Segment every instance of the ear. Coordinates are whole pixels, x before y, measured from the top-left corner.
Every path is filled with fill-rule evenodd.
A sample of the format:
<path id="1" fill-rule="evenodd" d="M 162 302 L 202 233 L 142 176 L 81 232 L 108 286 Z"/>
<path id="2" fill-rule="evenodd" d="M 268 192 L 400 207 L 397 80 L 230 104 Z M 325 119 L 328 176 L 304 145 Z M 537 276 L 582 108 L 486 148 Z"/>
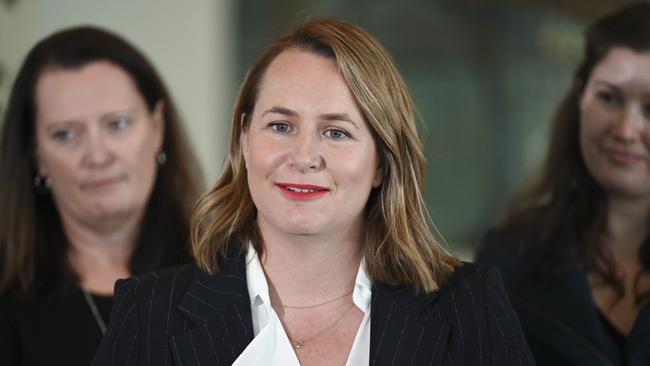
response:
<path id="1" fill-rule="evenodd" d="M 248 135 L 248 130 L 250 129 L 245 127 L 245 120 L 246 114 L 242 113 L 239 126 L 240 130 L 240 148 L 242 152 L 243 157 L 245 166 L 249 165 L 247 163 L 249 154 Z"/>
<path id="2" fill-rule="evenodd" d="M 162 148 L 164 138 L 165 128 L 165 122 L 164 111 L 165 103 L 163 100 L 159 100 L 156 104 L 154 108 L 153 113 L 154 131 L 156 152 L 159 152 Z"/>

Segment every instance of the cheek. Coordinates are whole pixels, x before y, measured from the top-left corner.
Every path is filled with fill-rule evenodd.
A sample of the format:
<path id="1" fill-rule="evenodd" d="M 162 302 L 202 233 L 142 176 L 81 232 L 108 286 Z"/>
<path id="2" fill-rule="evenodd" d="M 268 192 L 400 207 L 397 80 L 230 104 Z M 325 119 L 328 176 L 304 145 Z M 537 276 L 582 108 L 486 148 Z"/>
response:
<path id="1" fill-rule="evenodd" d="M 360 189 L 371 188 L 376 176 L 377 170 L 377 159 L 376 155 L 372 149 L 363 149 L 363 151 L 356 151 L 352 152 L 344 151 L 336 152 L 336 156 L 332 156 L 328 165 L 335 179 L 339 182 L 349 182 Z"/>
<path id="2" fill-rule="evenodd" d="M 601 139 L 606 135 L 607 129 L 607 117 L 605 113 L 601 113 L 593 108 L 583 108 L 581 112 L 581 117 L 579 129 L 579 136 L 580 146 L 583 154 L 595 148 Z"/>
<path id="3" fill-rule="evenodd" d="M 39 152 L 38 165 L 38 173 L 48 176 L 56 186 L 60 187 L 64 184 L 70 184 L 79 179 L 82 174 L 80 166 L 80 158 L 75 151 L 68 151 L 57 149 L 49 149 L 46 147 L 42 147 Z"/>
<path id="4" fill-rule="evenodd" d="M 249 175 L 256 176 L 271 174 L 281 163 L 286 155 L 285 150 L 282 144 L 265 138 L 251 136 L 247 145 L 247 152 L 245 153 L 246 165 Z"/>

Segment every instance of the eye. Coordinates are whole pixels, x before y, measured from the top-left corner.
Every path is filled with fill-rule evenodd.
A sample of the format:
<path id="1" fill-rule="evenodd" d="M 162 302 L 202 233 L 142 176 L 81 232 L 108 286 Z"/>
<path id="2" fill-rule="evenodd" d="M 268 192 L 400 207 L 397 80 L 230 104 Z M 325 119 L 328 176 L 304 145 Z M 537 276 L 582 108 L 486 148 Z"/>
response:
<path id="1" fill-rule="evenodd" d="M 597 97 L 604 105 L 612 107 L 616 107 L 621 105 L 622 101 L 620 97 L 616 94 L 612 92 L 608 91 L 600 91 L 597 93 Z"/>
<path id="2" fill-rule="evenodd" d="M 116 118 L 112 119 L 108 122 L 108 127 L 113 130 L 121 130 L 125 128 L 129 125 L 131 124 L 131 119 L 125 116 L 121 116 Z"/>
<path id="3" fill-rule="evenodd" d="M 65 129 L 55 130 L 52 134 L 53 139 L 57 141 L 64 142 L 71 140 L 74 138 L 74 133 L 72 129 L 67 128 Z"/>
<path id="4" fill-rule="evenodd" d="M 334 129 L 329 129 L 323 132 L 325 136 L 335 140 L 341 140 L 345 139 L 349 137 L 349 134 L 345 131 L 341 129 L 340 129 L 332 128 Z"/>
<path id="5" fill-rule="evenodd" d="M 290 132 L 291 128 L 289 124 L 282 122 L 273 122 L 270 124 L 270 128 L 275 132 L 281 134 Z"/>

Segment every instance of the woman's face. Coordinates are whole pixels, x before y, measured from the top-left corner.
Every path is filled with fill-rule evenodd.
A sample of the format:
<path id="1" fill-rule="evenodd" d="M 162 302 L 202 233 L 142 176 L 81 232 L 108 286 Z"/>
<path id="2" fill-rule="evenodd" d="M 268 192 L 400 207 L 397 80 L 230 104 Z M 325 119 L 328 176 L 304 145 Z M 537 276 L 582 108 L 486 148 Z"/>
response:
<path id="1" fill-rule="evenodd" d="M 161 148 L 163 136 L 162 102 L 158 103 L 154 112 L 150 112 L 131 78 L 122 68 L 105 61 L 96 61 L 78 69 L 71 70 L 55 68 L 45 70 L 36 84 L 35 99 L 37 108 L 36 123 L 36 153 L 39 175 L 51 178 L 53 196 L 62 218 L 95 226 L 107 225 L 143 212 L 154 184 L 157 168 L 156 157 Z"/>
<path id="2" fill-rule="evenodd" d="M 650 198 L 650 52 L 640 53 L 622 47 L 612 49 L 600 63 L 596 65 L 586 85 L 580 101 L 580 144 L 583 157 L 587 167 L 593 176 L 605 189 L 610 197 L 615 196 L 621 198 Z"/>
<path id="3" fill-rule="evenodd" d="M 353 238 L 363 229 L 363 214 L 371 189 L 380 185 L 381 176 L 375 143 L 372 134 L 345 81 L 333 60 L 307 52 L 289 49 L 277 56 L 264 75 L 249 126 L 242 135 L 241 142 L 246 164 L 249 188 L 258 212 L 257 221 L 264 234 L 272 230 L 277 233 L 299 235 L 335 235 Z"/>

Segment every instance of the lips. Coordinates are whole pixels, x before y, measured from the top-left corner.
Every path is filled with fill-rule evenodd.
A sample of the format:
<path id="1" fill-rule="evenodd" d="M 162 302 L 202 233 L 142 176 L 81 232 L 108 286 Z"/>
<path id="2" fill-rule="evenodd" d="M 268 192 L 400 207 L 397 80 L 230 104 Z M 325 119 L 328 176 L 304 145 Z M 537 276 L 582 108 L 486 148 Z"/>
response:
<path id="1" fill-rule="evenodd" d="M 82 183 L 81 188 L 87 190 L 99 189 L 108 187 L 125 179 L 125 176 L 117 176 L 115 177 L 111 177 L 91 180 L 86 182 Z"/>
<path id="2" fill-rule="evenodd" d="M 617 164 L 622 165 L 630 165 L 638 162 L 643 160 L 643 156 L 639 155 L 639 154 L 619 149 L 606 149 L 606 154 L 611 161 Z"/>
<path id="3" fill-rule="evenodd" d="M 305 184 L 285 183 L 277 183 L 276 186 L 287 196 L 294 199 L 299 199 L 304 200 L 317 198 L 327 194 L 330 190 L 325 187 L 314 185 Z"/>

